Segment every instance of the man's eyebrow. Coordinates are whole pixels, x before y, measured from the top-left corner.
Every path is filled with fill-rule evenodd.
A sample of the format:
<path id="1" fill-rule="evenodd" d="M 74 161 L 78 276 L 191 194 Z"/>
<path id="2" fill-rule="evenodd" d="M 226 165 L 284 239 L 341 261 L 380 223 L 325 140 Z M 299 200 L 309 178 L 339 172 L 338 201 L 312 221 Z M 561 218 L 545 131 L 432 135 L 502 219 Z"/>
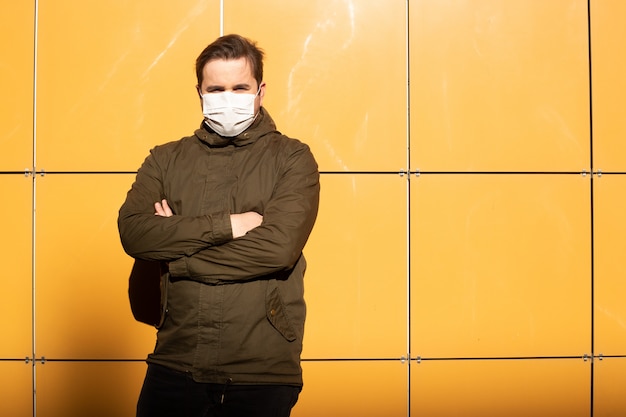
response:
<path id="1" fill-rule="evenodd" d="M 223 85 L 208 85 L 205 87 L 205 91 L 222 91 L 226 90 L 225 86 Z M 241 83 L 233 86 L 232 89 L 250 89 L 251 87 L 252 86 L 248 83 Z"/>

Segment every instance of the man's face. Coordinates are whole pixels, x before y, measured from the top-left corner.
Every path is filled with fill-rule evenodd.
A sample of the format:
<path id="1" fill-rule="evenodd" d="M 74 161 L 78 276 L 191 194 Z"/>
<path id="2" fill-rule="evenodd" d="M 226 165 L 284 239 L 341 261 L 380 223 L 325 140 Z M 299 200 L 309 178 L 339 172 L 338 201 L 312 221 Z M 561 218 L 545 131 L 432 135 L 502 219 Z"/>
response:
<path id="1" fill-rule="evenodd" d="M 256 94 L 258 90 L 259 93 L 255 99 L 255 115 L 259 110 L 262 104 L 265 90 L 265 82 L 261 83 L 260 90 L 254 77 L 250 66 L 247 59 L 242 57 L 238 59 L 232 60 L 215 59 L 206 63 L 202 71 L 203 77 L 202 83 L 198 88 L 199 94 L 216 93 L 227 91 L 235 93 L 239 93 Z"/>

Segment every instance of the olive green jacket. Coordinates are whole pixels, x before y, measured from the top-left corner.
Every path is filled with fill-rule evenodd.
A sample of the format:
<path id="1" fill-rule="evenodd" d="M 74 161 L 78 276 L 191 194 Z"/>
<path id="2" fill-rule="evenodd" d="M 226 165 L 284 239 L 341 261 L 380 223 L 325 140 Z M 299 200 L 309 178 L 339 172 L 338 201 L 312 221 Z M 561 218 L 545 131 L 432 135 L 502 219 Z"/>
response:
<path id="1" fill-rule="evenodd" d="M 254 124 L 235 138 L 223 138 L 204 126 L 192 136 L 155 147 L 142 165 L 119 213 L 118 224 L 122 244 L 126 253 L 135 258 L 167 262 L 170 274 L 167 292 L 167 313 L 157 335 L 157 345 L 147 361 L 190 373 L 195 380 L 201 382 L 248 384 L 302 384 L 300 360 L 306 311 L 303 280 L 306 265 L 302 251 L 315 222 L 319 200 L 319 174 L 317 164 L 307 145 L 278 133 L 268 113 L 262 108 Z M 254 211 L 264 215 L 262 224 L 241 237 L 233 240 L 229 214 Z M 154 203 L 166 198 L 174 214 L 170 217 L 155 216 Z"/>

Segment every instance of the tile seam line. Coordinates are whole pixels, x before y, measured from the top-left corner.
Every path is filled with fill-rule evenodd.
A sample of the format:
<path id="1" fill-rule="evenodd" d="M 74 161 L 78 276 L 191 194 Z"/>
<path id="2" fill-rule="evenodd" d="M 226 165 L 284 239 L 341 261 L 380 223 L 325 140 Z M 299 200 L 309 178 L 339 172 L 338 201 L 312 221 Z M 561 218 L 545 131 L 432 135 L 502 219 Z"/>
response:
<path id="1" fill-rule="evenodd" d="M 32 407 L 33 417 L 37 417 L 37 376 L 34 358 L 36 357 L 36 351 L 37 347 L 36 340 L 36 253 L 36 176 L 33 174 L 31 179 L 32 183 L 31 188 L 31 281 L 31 354 L 33 359 L 31 367 L 32 385 Z M 32 160 L 31 168 L 33 173 L 36 171 L 37 157 L 37 123 L 38 117 L 37 113 L 38 97 L 38 54 L 39 24 L 39 1 L 35 0 L 34 5 L 33 28 L 33 76 L 32 85 L 33 89 L 32 126 Z"/>

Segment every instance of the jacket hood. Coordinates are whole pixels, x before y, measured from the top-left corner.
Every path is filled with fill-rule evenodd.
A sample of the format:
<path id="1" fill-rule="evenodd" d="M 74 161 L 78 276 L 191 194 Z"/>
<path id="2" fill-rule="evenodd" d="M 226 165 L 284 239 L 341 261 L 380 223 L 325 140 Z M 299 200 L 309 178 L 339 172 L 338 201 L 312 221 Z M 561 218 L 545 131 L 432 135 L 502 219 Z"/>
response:
<path id="1" fill-rule="evenodd" d="M 273 120 L 267 111 L 262 106 L 259 110 L 258 115 L 252 125 L 238 135 L 233 137 L 223 137 L 216 133 L 203 121 L 200 128 L 193 133 L 202 141 L 212 147 L 224 147 L 229 145 L 240 146 L 244 146 L 254 142 L 268 133 L 276 131 L 276 126 Z"/>

